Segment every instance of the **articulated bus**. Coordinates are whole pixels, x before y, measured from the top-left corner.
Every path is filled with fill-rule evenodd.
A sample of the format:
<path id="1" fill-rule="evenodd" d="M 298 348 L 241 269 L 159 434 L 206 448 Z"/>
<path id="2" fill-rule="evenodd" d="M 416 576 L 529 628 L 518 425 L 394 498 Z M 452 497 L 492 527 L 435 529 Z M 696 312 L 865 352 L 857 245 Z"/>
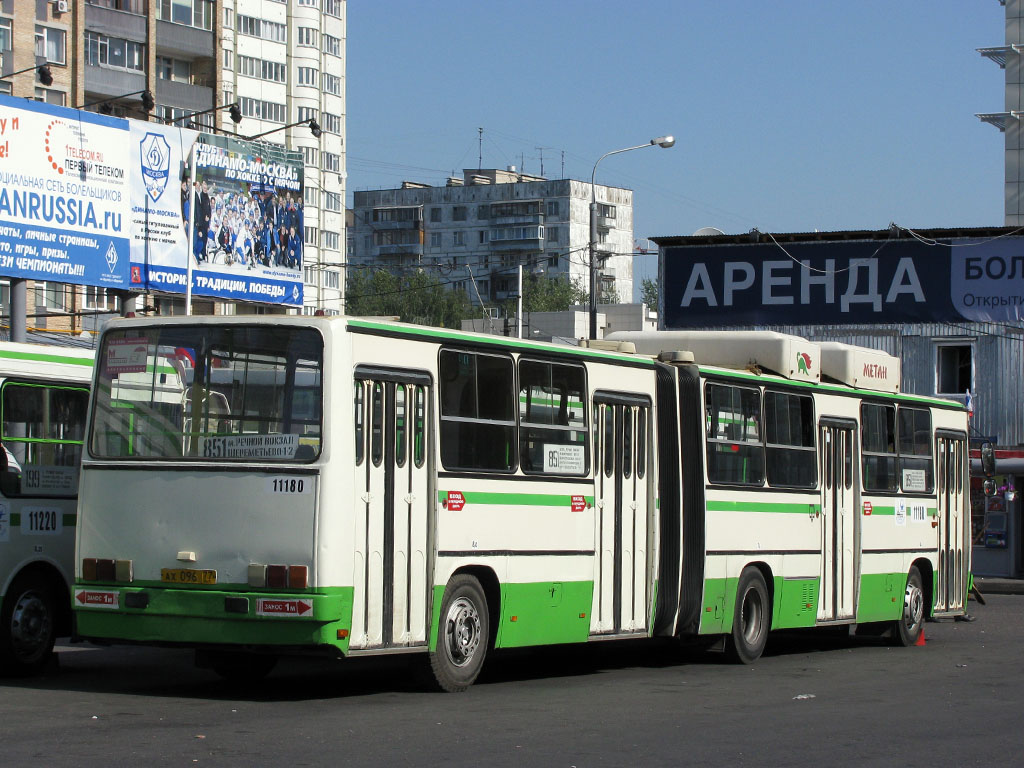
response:
<path id="1" fill-rule="evenodd" d="M 719 643 L 740 662 L 755 661 L 773 629 L 835 625 L 890 631 L 897 644 L 914 644 L 927 616 L 962 614 L 968 585 L 967 416 L 961 404 L 899 392 L 899 360 L 875 351 L 771 333 L 639 333 L 578 348 L 357 318 L 185 318 L 111 321 L 102 339 L 82 468 L 74 596 L 78 635 L 88 640 L 193 647 L 198 663 L 231 680 L 267 674 L 279 655 L 313 653 L 342 657 L 384 653 L 419 653 L 441 690 L 458 691 L 473 684 L 490 649 L 612 639 L 675 636 Z M 142 375 L 186 350 L 190 366 L 178 378 L 180 393 L 154 373 L 148 388 Z"/>
<path id="2" fill-rule="evenodd" d="M 70 590 L 73 568 L 79 469 L 94 360 L 94 350 L 4 342 L 0 344 L 0 513 L 0 674 L 27 674 L 41 670 L 49 661 L 56 636 L 71 636 Z"/>

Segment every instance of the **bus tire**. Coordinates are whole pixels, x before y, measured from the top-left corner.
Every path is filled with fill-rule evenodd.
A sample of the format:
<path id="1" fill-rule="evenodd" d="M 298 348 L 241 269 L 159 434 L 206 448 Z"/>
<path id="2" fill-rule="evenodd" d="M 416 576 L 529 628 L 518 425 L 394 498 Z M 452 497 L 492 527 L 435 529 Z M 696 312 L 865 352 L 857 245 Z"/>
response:
<path id="1" fill-rule="evenodd" d="M 765 647 L 771 622 L 771 608 L 766 585 L 760 570 L 751 567 L 744 570 L 741 576 L 737 590 L 732 632 L 728 638 L 727 649 L 729 656 L 738 663 L 751 664 L 761 656 Z"/>
<path id="2" fill-rule="evenodd" d="M 922 631 L 925 615 L 923 583 L 920 571 L 916 566 L 912 566 L 908 575 L 901 615 L 894 625 L 894 637 L 899 645 L 906 647 L 914 645 L 917 641 Z"/>
<path id="3" fill-rule="evenodd" d="M 214 651 L 209 654 L 208 663 L 215 673 L 229 683 L 240 685 L 257 682 L 265 678 L 275 667 L 278 659 L 275 655 L 228 651 Z"/>
<path id="4" fill-rule="evenodd" d="M 51 660 L 56 634 L 57 608 L 53 588 L 48 580 L 40 575 L 23 574 L 14 580 L 5 597 L 0 612 L 0 673 L 15 676 L 24 676 L 39 673 Z"/>
<path id="5" fill-rule="evenodd" d="M 441 608 L 436 647 L 429 655 L 430 665 L 434 680 L 441 690 L 449 692 L 460 692 L 466 690 L 476 679 L 483 665 L 489 645 L 489 615 L 485 594 L 478 580 L 468 574 L 459 574 L 452 578 L 445 590 Z"/>

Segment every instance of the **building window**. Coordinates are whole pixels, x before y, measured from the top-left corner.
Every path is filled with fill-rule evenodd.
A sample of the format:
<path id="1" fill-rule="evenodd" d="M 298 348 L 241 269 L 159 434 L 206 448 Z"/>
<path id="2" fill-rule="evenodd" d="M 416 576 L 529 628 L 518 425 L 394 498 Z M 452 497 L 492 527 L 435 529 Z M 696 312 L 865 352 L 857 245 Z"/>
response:
<path id="1" fill-rule="evenodd" d="M 284 105 L 246 97 L 240 97 L 238 102 L 242 112 L 243 116 L 264 120 L 272 122 L 285 123 L 285 118 L 286 110 Z"/>
<path id="2" fill-rule="evenodd" d="M 287 42 L 287 28 L 285 24 L 267 21 L 260 18 L 238 15 L 236 19 L 237 23 L 237 30 L 239 34 L 262 38 L 266 41 L 283 43 Z"/>
<path id="3" fill-rule="evenodd" d="M 488 241 L 488 234 L 487 230 L 479 230 L 478 233 L 478 244 L 486 244 Z"/>
<path id="4" fill-rule="evenodd" d="M 332 250 L 337 251 L 340 247 L 340 238 L 339 233 L 324 231 L 321 234 L 321 247 L 327 250 Z"/>
<path id="5" fill-rule="evenodd" d="M 157 78 L 176 82 L 191 83 L 191 63 L 188 61 L 159 56 L 156 59 L 156 72 Z M 91 33 L 86 33 L 87 46 L 89 37 Z"/>
<path id="6" fill-rule="evenodd" d="M 319 0 L 298 0 L 298 5 L 301 6 L 315 7 L 319 7 Z"/>
<path id="7" fill-rule="evenodd" d="M 311 245 L 316 243 L 318 238 L 318 231 L 316 227 L 306 226 L 304 229 L 304 242 Z"/>
<path id="8" fill-rule="evenodd" d="M 554 253 L 548 260 L 548 266 L 551 268 L 557 268 L 559 265 L 559 255 Z"/>
<path id="9" fill-rule="evenodd" d="M 233 28 L 233 9 L 229 8 L 224 8 L 224 19 L 223 24 L 225 28 L 229 29 Z"/>
<path id="10" fill-rule="evenodd" d="M 324 193 L 324 206 L 325 210 L 339 212 L 342 210 L 342 197 L 340 193 L 328 191 Z"/>
<path id="11" fill-rule="evenodd" d="M 338 153 L 322 152 L 322 164 L 323 170 L 335 172 L 340 172 L 341 168 L 341 157 Z"/>
<path id="12" fill-rule="evenodd" d="M 215 10 L 214 0 L 157 0 L 157 19 L 195 27 L 206 30 L 212 30 Z"/>
<path id="13" fill-rule="evenodd" d="M 467 206 L 453 206 L 452 211 L 452 221 L 467 221 Z"/>
<path id="14" fill-rule="evenodd" d="M 298 34 L 297 45 L 304 46 L 317 47 L 317 40 L 318 30 L 314 28 L 304 27 L 298 27 Z"/>
<path id="15" fill-rule="evenodd" d="M 12 95 L 12 83 L 8 80 L 0 80 L 0 94 L 8 95 Z"/>
<path id="16" fill-rule="evenodd" d="M 323 38 L 323 52 L 335 56 L 340 56 L 341 43 L 341 39 L 324 33 Z"/>
<path id="17" fill-rule="evenodd" d="M 547 242 L 552 243 L 558 243 L 560 235 L 560 227 L 546 227 L 546 232 Z"/>
<path id="18" fill-rule="evenodd" d="M 3 53 L 12 50 L 12 20 L 8 18 L 0 18 L 0 53 Z"/>
<path id="19" fill-rule="evenodd" d="M 936 359 L 937 363 L 936 378 L 936 394 L 943 394 L 964 395 L 968 389 L 972 388 L 973 365 L 972 360 L 972 347 L 968 344 L 950 344 L 936 346 Z"/>
<path id="20" fill-rule="evenodd" d="M 338 115 L 323 113 L 321 124 L 323 131 L 334 134 L 340 134 L 342 118 Z"/>
<path id="21" fill-rule="evenodd" d="M 614 205 L 599 203 L 597 205 L 598 215 L 603 218 L 612 219 L 616 218 L 616 208 Z"/>
<path id="22" fill-rule="evenodd" d="M 337 76 L 326 73 L 321 74 L 321 89 L 326 93 L 334 95 L 341 95 L 341 78 Z"/>
<path id="23" fill-rule="evenodd" d="M 343 0 L 324 0 L 324 13 L 328 15 L 340 18 Z"/>
<path id="24" fill-rule="evenodd" d="M 135 71 L 144 72 L 146 56 L 144 44 L 119 38 L 110 37 L 92 32 L 85 32 L 85 39 L 86 60 L 88 64 Z M 158 59 L 158 77 L 163 77 L 160 67 L 160 59 Z"/>
<path id="25" fill-rule="evenodd" d="M 431 207 L 430 210 L 430 221 L 433 223 L 438 223 L 442 221 L 442 209 L 437 207 Z"/>
<path id="26" fill-rule="evenodd" d="M 62 65 L 66 63 L 66 31 L 37 25 L 35 29 L 35 55 L 44 59 L 49 63 Z"/>
<path id="27" fill-rule="evenodd" d="M 439 232 L 432 232 L 430 235 L 430 246 L 433 248 L 440 248 L 442 244 L 442 234 Z"/>
<path id="28" fill-rule="evenodd" d="M 560 215 L 559 210 L 559 201 L 555 200 L 549 200 L 546 204 L 546 212 L 548 217 L 555 218 L 557 219 Z"/>
<path id="29" fill-rule="evenodd" d="M 64 311 L 66 307 L 65 300 L 65 284 L 44 282 L 35 284 L 36 301 L 35 302 L 37 307 L 44 307 L 49 310 Z"/>
<path id="30" fill-rule="evenodd" d="M 303 86 L 316 86 L 318 72 L 315 68 L 307 67 L 298 67 L 298 85 Z"/>
<path id="31" fill-rule="evenodd" d="M 34 100 L 60 106 L 65 106 L 66 102 L 66 94 L 62 91 L 36 87 L 34 95 Z"/>
<path id="32" fill-rule="evenodd" d="M 338 271 L 330 270 L 324 270 L 324 288 L 340 289 L 340 274 Z"/>
<path id="33" fill-rule="evenodd" d="M 453 246 L 465 246 L 465 233 L 462 231 L 455 231 L 453 234 Z"/>
<path id="34" fill-rule="evenodd" d="M 297 107 L 297 120 L 300 122 L 312 120 L 317 120 L 319 117 L 319 113 L 318 109 L 311 107 Z"/>
<path id="35" fill-rule="evenodd" d="M 301 149 L 304 159 L 304 164 L 308 166 L 317 167 L 317 155 L 319 151 L 317 147 L 303 146 L 299 148 Z"/>
<path id="36" fill-rule="evenodd" d="M 120 307 L 120 299 L 115 295 L 110 294 L 106 289 L 93 286 L 84 286 L 83 308 L 91 310 L 98 310 L 114 312 L 119 311 Z"/>
<path id="37" fill-rule="evenodd" d="M 285 64 L 241 55 L 238 58 L 238 74 L 271 82 L 285 83 L 287 79 L 287 70 Z"/>
<path id="38" fill-rule="evenodd" d="M 222 64 L 224 68 L 231 70 L 235 69 L 234 68 L 234 51 L 226 49 L 223 52 Z"/>
<path id="39" fill-rule="evenodd" d="M 303 197 L 305 206 L 317 206 L 319 198 L 319 190 L 311 186 L 304 186 Z"/>

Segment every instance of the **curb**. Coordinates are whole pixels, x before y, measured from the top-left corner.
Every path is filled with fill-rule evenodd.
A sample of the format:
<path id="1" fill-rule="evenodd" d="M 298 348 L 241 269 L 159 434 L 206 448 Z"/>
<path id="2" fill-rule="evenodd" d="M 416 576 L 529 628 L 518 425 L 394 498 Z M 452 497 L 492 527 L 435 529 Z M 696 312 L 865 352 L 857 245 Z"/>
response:
<path id="1" fill-rule="evenodd" d="M 976 576 L 974 579 L 974 584 L 983 595 L 994 594 L 1001 594 L 1024 595 L 1024 580 L 996 578 L 985 578 Z"/>

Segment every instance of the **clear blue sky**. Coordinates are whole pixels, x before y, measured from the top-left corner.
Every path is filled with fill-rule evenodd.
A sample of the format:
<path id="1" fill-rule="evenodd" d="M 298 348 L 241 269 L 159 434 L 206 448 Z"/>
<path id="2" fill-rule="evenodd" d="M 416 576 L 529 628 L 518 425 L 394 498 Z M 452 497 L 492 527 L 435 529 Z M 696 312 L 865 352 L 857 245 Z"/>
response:
<path id="1" fill-rule="evenodd" d="M 753 227 L 772 232 L 884 228 L 892 221 L 910 228 L 1002 225 L 1003 221 L 1003 135 L 973 115 L 1003 110 L 1003 71 L 974 49 L 1004 44 L 1004 10 L 997 0 L 860 0 L 856 2 L 636 0 L 632 3 L 520 0 L 509 4 L 479 0 L 349 0 L 347 28 L 347 139 L 349 191 L 397 187 L 404 179 L 442 185 L 446 176 L 478 165 L 478 126 L 483 128 L 483 167 L 515 166 L 540 174 L 541 146 L 546 177 L 564 176 L 587 180 L 601 154 L 670 133 L 678 139 L 674 149 L 651 148 L 606 158 L 598 170 L 598 182 L 634 189 L 635 238 L 690 234 L 703 225 L 738 234 Z"/>

